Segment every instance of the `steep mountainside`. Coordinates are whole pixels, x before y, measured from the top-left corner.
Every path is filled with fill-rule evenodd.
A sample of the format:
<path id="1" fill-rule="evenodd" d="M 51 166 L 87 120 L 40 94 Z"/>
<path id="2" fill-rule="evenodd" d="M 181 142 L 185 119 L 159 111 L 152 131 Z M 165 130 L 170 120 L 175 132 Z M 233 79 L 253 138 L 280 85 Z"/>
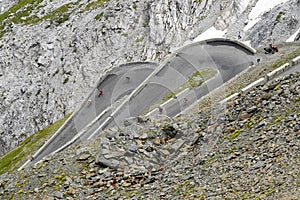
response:
<path id="1" fill-rule="evenodd" d="M 211 108 L 203 109 L 197 114 L 171 119 L 166 119 L 153 122 L 145 122 L 119 129 L 108 130 L 99 137 L 80 145 L 73 146 L 65 151 L 50 157 L 37 165 L 12 174 L 5 174 L 0 177 L 0 199 L 7 199 L 135 199 L 299 199 L 300 194 L 299 187 L 300 183 L 299 174 L 300 156 L 299 158 L 300 136 L 300 73 L 298 72 L 275 80 L 263 86 L 259 86 L 229 101 L 226 109 L 213 122 Z"/>
<path id="2" fill-rule="evenodd" d="M 106 71 L 121 64 L 134 61 L 160 61 L 170 52 L 195 38 L 209 28 L 213 26 L 226 32 L 225 37 L 236 38 L 240 35 L 242 40 L 250 40 L 254 47 L 271 42 L 275 43 L 285 41 L 300 28 L 299 17 L 300 0 L 282 1 L 270 11 L 264 13 L 259 21 L 257 16 L 251 14 L 258 0 L 231 1 L 227 0 L 164 0 L 150 1 L 142 0 L 138 1 L 100 0 L 62 0 L 58 1 L 46 0 L 22 0 L 18 1 L 4 0 L 0 3 L 1 14 L 0 19 L 0 100 L 1 104 L 0 129 L 0 155 L 17 144 L 30 134 L 45 127 L 73 110 L 95 85 L 97 81 Z M 255 20 L 259 23 L 248 29 L 250 23 Z M 252 15 L 256 19 L 248 19 Z"/>

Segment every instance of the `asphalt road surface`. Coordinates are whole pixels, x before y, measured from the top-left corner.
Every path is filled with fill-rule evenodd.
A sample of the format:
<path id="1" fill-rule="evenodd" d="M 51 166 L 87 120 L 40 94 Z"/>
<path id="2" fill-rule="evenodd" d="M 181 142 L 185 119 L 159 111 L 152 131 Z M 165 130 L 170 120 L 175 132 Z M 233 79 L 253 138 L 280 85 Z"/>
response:
<path id="1" fill-rule="evenodd" d="M 178 114 L 193 103 L 217 87 L 218 87 L 238 74 L 254 63 L 255 57 L 247 50 L 235 44 L 228 42 L 212 42 L 208 44 L 204 44 L 185 49 L 176 55 L 177 56 L 171 60 L 166 65 L 161 71 L 154 75 L 144 88 L 137 94 L 131 98 L 127 105 L 124 106 L 120 112 L 111 123 L 110 126 L 122 126 L 124 122 L 124 119 L 137 116 L 148 110 L 152 105 L 161 100 L 164 96 L 173 91 L 181 85 L 188 81 L 189 78 L 194 72 L 212 68 L 218 71 L 218 75 L 199 87 L 194 89 L 180 98 L 175 99 L 172 104 L 165 108 L 166 115 L 173 117 Z M 188 98 L 188 101 L 184 102 L 184 98 Z"/>
<path id="2" fill-rule="evenodd" d="M 218 75 L 210 80 L 206 84 L 194 89 L 183 96 L 174 100 L 173 103 L 166 108 L 166 113 L 171 117 L 176 115 L 210 91 L 226 82 L 245 69 L 254 63 L 255 59 L 253 53 L 235 43 L 224 41 L 210 41 L 210 42 L 191 45 L 185 48 L 180 49 L 174 57 L 169 58 L 164 66 L 159 71 L 154 74 L 152 72 L 157 65 L 152 63 L 140 63 L 128 64 L 115 69 L 108 75 L 103 80 L 93 92 L 82 107 L 49 144 L 45 145 L 34 158 L 33 162 L 37 162 L 43 158 L 61 147 L 74 138 L 80 132 L 87 129 L 75 143 L 85 140 L 92 135 L 97 135 L 99 131 L 95 131 L 102 126 L 104 121 L 110 117 L 112 113 L 119 104 L 123 102 L 125 97 L 130 94 L 148 77 L 150 78 L 140 91 L 133 95 L 126 104 L 124 104 L 114 117 L 105 127 L 120 126 L 124 126 L 124 120 L 128 118 L 135 117 L 147 111 L 165 96 L 187 82 L 192 75 L 196 72 L 208 69 L 214 69 L 218 71 Z M 103 89 L 103 94 L 99 96 L 98 93 L 99 89 Z M 188 101 L 183 103 L 183 98 L 188 98 Z M 102 116 L 98 120 L 97 116 Z"/>
<path id="3" fill-rule="evenodd" d="M 33 158 L 33 163 L 37 162 L 43 158 L 56 150 L 65 144 L 69 141 L 95 118 L 106 109 L 110 107 L 115 103 L 121 100 L 125 96 L 129 94 L 154 70 L 157 64 L 153 63 L 146 63 L 139 62 L 137 63 L 132 63 L 120 66 L 120 67 L 113 70 L 105 77 L 103 79 L 89 97 L 77 114 L 74 115 L 73 119 L 69 121 L 69 123 L 65 125 L 58 135 L 53 140 L 53 141 L 43 148 L 43 149 L 37 156 Z M 90 134 L 94 130 L 104 121 L 106 117 L 110 115 L 111 111 L 110 109 L 102 118 L 93 125 L 89 131 Z M 102 89 L 103 93 L 99 97 L 99 89 Z M 87 135 L 81 139 L 83 139 L 89 136 Z"/>

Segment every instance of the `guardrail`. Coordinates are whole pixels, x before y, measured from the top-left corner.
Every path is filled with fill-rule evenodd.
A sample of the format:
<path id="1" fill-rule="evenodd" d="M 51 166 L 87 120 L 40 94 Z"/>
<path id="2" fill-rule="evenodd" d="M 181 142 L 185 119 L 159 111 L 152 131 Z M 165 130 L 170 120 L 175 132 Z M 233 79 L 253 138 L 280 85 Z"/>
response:
<path id="1" fill-rule="evenodd" d="M 269 73 L 263 78 L 261 78 L 253 82 L 247 86 L 241 89 L 240 92 L 236 93 L 235 93 L 219 102 L 218 103 L 218 104 L 222 104 L 226 103 L 230 100 L 242 94 L 246 93 L 255 87 L 259 85 L 263 85 L 266 83 L 279 75 L 292 67 L 300 63 L 300 56 L 295 57 L 297 58 L 292 59 L 291 64 L 290 63 L 286 63 L 279 67 Z"/>
<path id="2" fill-rule="evenodd" d="M 81 110 L 86 104 L 90 98 L 97 89 L 99 85 L 102 81 L 106 79 L 106 77 L 110 75 L 111 74 L 113 69 L 107 69 L 106 71 L 105 69 L 103 76 L 98 80 L 96 84 L 93 88 L 89 94 L 84 100 L 75 110 L 72 114 L 62 125 L 50 138 L 50 139 L 46 141 L 43 145 L 32 157 L 32 159 L 36 158 L 44 149 L 48 147 L 48 146 L 60 133 L 78 114 Z M 157 64 L 153 62 L 133 62 L 131 63 L 123 64 L 119 66 L 120 68 L 127 65 L 132 64 L 138 64 L 142 63 L 147 64 Z M 18 170 L 19 171 L 28 165 L 31 161 L 29 158 Z M 96 116 L 96 118 L 100 116 L 103 112 L 100 115 Z M 68 143 L 64 146 L 68 145 L 70 143 Z M 77 138 L 75 134 L 75 138 Z M 89 124 L 85 125 L 88 126 Z"/>
<path id="3" fill-rule="evenodd" d="M 59 152 L 68 147 L 83 136 L 92 126 L 100 120 L 101 120 L 101 119 L 105 114 L 111 110 L 111 107 L 106 108 L 104 111 L 103 111 L 91 122 L 87 125 L 78 133 L 69 141 L 64 145 L 51 153 L 51 154 L 55 154 L 55 153 Z"/>
<path id="4" fill-rule="evenodd" d="M 168 106 L 168 105 L 173 103 L 176 102 L 176 99 L 180 99 L 180 96 L 185 96 L 183 95 L 191 90 L 188 88 L 185 89 L 179 93 L 178 94 L 177 93 L 175 97 L 171 98 L 165 102 L 159 105 L 159 107 L 163 108 L 163 109 Z M 146 115 L 147 117 L 151 117 L 151 116 L 155 115 L 155 113 L 159 112 L 159 109 L 158 108 L 154 108 L 154 109 L 147 113 Z"/>
<path id="5" fill-rule="evenodd" d="M 292 66 L 288 63 L 285 63 L 285 64 L 274 70 L 266 75 L 266 79 L 267 81 L 272 79 L 283 72 L 290 68 Z"/>
<path id="6" fill-rule="evenodd" d="M 261 78 L 253 82 L 247 86 L 241 89 L 241 93 L 246 93 L 253 88 L 257 86 L 265 84 L 267 82 L 266 78 Z"/>
<path id="7" fill-rule="evenodd" d="M 221 42 L 223 41 L 233 43 L 238 45 L 242 47 L 248 51 L 254 54 L 256 53 L 256 50 L 250 46 L 241 41 L 233 39 L 223 38 L 215 38 L 211 39 L 205 40 L 207 43 L 216 42 Z"/>
<path id="8" fill-rule="evenodd" d="M 239 94 L 240 93 L 235 93 L 233 94 L 219 102 L 218 104 L 222 104 L 226 103 L 230 100 L 238 96 Z"/>
<path id="9" fill-rule="evenodd" d="M 115 110 L 108 119 L 103 122 L 100 126 L 92 135 L 92 136 L 96 134 L 96 132 L 102 129 L 107 126 L 108 122 L 109 124 L 113 118 L 120 112 L 122 107 L 135 95 L 139 93 L 145 86 L 152 76 L 153 76 L 157 73 L 174 57 L 182 50 L 188 48 L 192 46 L 208 43 L 216 42 L 220 41 L 221 42 L 226 42 L 236 44 L 244 48 L 248 51 L 253 54 L 256 53 L 256 50 L 249 46 L 237 40 L 228 39 L 222 38 L 215 38 L 211 39 L 205 40 L 190 44 L 178 49 L 170 55 L 142 82 Z M 76 110 L 69 118 L 60 128 L 58 131 L 57 130 L 48 141 L 33 155 L 33 159 L 39 155 L 41 151 L 45 148 L 58 136 L 60 132 L 78 113 L 81 109 L 83 105 L 87 102 L 90 95 L 92 95 L 97 87 L 101 82 L 109 73 L 106 70 L 106 73 L 98 82 L 96 86 L 87 98 L 80 105 Z M 18 169 L 19 170 L 20 170 L 28 164 L 29 160 L 26 163 Z M 73 143 L 76 139 L 72 139 L 72 141 L 65 145 L 69 145 Z M 76 135 L 74 138 L 78 138 Z"/>
<path id="10" fill-rule="evenodd" d="M 292 62 L 292 66 L 294 66 L 298 64 L 299 62 L 300 64 L 300 54 L 299 56 L 293 59 Z"/>

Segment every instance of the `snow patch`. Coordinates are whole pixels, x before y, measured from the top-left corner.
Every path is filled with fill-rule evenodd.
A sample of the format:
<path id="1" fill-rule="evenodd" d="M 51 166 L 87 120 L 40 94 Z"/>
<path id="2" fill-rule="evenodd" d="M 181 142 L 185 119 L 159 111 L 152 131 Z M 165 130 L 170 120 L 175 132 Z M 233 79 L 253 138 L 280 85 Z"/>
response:
<path id="1" fill-rule="evenodd" d="M 287 39 L 286 42 L 294 42 L 296 37 L 300 31 L 300 27 L 296 32 Z"/>
<path id="2" fill-rule="evenodd" d="M 245 26 L 243 30 L 246 31 L 250 29 L 252 27 L 260 20 L 260 16 L 264 13 L 270 10 L 276 6 L 282 3 L 285 3 L 291 0 L 271 0 L 273 1 L 267 0 L 259 0 L 256 4 L 254 8 L 251 11 L 248 17 L 249 21 L 247 25 Z"/>
<path id="3" fill-rule="evenodd" d="M 214 38 L 224 38 L 225 33 L 226 35 L 227 30 L 225 29 L 224 31 L 220 30 L 217 30 L 214 26 L 212 27 L 211 27 L 204 32 L 202 33 L 193 40 L 193 42 L 203 41 L 204 40 Z"/>
<path id="4" fill-rule="evenodd" d="M 250 0 L 240 0 L 239 5 L 239 9 L 240 13 L 244 12 L 249 4 Z"/>
<path id="5" fill-rule="evenodd" d="M 262 19 L 260 18 L 256 18 L 256 19 L 248 21 L 247 25 L 244 27 L 243 31 L 247 31 L 248 30 L 252 27 L 258 22 Z"/>
<path id="6" fill-rule="evenodd" d="M 209 39 L 218 38 L 225 38 L 225 36 L 224 36 L 227 32 L 226 28 L 224 31 L 220 30 L 218 30 L 213 26 L 211 27 L 202 33 L 192 40 L 188 40 L 183 43 L 183 47 L 184 46 L 191 44 L 195 42 L 201 41 Z M 170 52 L 172 52 L 176 51 L 176 50 L 181 47 L 170 48 Z"/>

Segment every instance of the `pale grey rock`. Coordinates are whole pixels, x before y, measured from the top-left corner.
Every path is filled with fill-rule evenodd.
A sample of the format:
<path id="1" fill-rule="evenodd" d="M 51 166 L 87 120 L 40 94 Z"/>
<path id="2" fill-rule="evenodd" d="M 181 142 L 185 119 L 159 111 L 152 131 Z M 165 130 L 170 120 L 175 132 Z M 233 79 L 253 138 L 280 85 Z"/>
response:
<path id="1" fill-rule="evenodd" d="M 134 153 L 138 151 L 139 147 L 136 145 L 133 145 L 129 146 L 129 151 L 134 152 Z"/>
<path id="2" fill-rule="evenodd" d="M 112 159 L 107 159 L 102 156 L 97 156 L 95 163 L 98 165 L 111 168 L 115 169 L 119 167 L 120 166 L 120 162 L 118 160 Z"/>
<path id="3" fill-rule="evenodd" d="M 143 133 L 140 137 L 139 135 L 139 139 L 144 140 L 146 140 L 148 138 L 148 134 L 147 133 Z"/>
<path id="4" fill-rule="evenodd" d="M 259 46 L 263 43 L 284 41 L 299 28 L 299 1 L 293 0 L 278 6 L 271 11 L 265 14 L 261 21 L 250 30 L 245 32 L 241 31 L 251 9 L 257 1 L 250 1 L 246 6 L 237 1 L 222 1 L 222 8 L 219 0 L 198 1 L 180 0 L 169 0 L 147 1 L 135 1 L 136 8 L 133 7 L 133 3 L 128 1 L 123 2 L 109 1 L 102 7 L 82 13 L 78 12 L 71 14 L 66 22 L 59 24 L 48 21 L 44 21 L 34 25 L 11 24 L 7 29 L 7 33 L 0 39 L 0 106 L 0 126 L 1 132 L 0 155 L 15 146 L 27 136 L 60 119 L 75 108 L 97 83 L 99 77 L 111 69 L 125 63 L 135 61 L 160 61 L 167 55 L 179 47 L 190 42 L 209 27 L 214 26 L 218 29 L 227 31 L 226 37 L 235 39 L 240 31 L 243 40 L 251 40 L 253 47 Z M 40 17 L 72 1 L 67 0 L 51 1 L 42 1 L 40 9 L 31 12 Z M 18 1 L 1 0 L 0 5 L 0 12 L 3 13 Z M 285 12 L 277 24 L 273 25 L 280 11 Z M 98 20 L 94 18 L 103 11 L 103 17 Z M 90 1 L 79 1 L 83 6 Z"/>

